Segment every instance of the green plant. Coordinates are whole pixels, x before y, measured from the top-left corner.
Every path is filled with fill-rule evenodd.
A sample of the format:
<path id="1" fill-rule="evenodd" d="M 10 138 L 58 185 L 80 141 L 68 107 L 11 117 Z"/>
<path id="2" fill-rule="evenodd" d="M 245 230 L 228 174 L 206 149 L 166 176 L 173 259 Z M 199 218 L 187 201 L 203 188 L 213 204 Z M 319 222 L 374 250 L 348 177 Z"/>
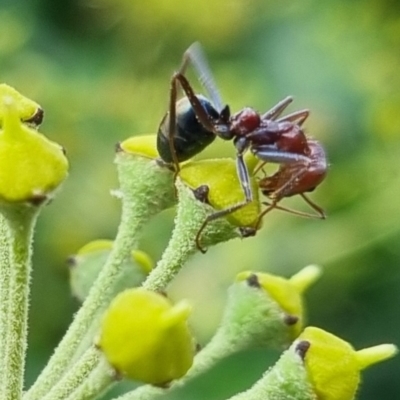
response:
<path id="1" fill-rule="evenodd" d="M 116 157 L 120 188 L 115 194 L 122 202 L 121 222 L 114 242 L 96 242 L 81 249 L 72 261 L 72 291 L 84 302 L 60 344 L 33 386 L 23 393 L 23 383 L 31 259 L 31 245 L 35 221 L 39 213 L 53 196 L 56 189 L 67 176 L 68 162 L 61 147 L 47 139 L 31 126 L 39 106 L 4 84 L 0 92 L 0 201 L 1 260 L 0 268 L 0 398 L 6 400 L 77 400 L 98 398 L 121 377 L 132 378 L 145 384 L 121 396 L 119 400 L 151 399 L 159 397 L 199 375 L 224 358 L 236 352 L 256 346 L 267 346 L 285 350 L 277 363 L 249 390 L 234 396 L 230 400 L 301 399 L 351 400 L 355 395 L 363 368 L 394 355 L 397 349 L 392 345 L 382 345 L 356 352 L 347 342 L 318 328 L 309 327 L 304 330 L 303 293 L 319 276 L 320 268 L 308 266 L 290 279 L 267 274 L 247 271 L 239 274 L 230 288 L 226 309 L 219 328 L 210 342 L 196 354 L 195 340 L 186 324 L 191 307 L 185 300 L 173 305 L 166 297 L 167 286 L 197 249 L 195 238 L 206 217 L 218 209 L 239 202 L 243 195 L 237 176 L 234 159 L 191 161 L 183 165 L 175 187 L 173 172 L 157 160 L 154 136 L 135 137 L 120 144 Z M 149 218 L 178 202 L 174 231 L 162 257 L 154 268 L 146 255 L 137 251 L 138 237 Z M 241 236 L 238 228 L 253 227 L 260 212 L 260 202 L 256 194 L 254 201 L 226 218 L 208 224 L 200 240 L 206 247 Z M 249 154 L 246 161 L 252 179 L 251 183 L 256 189 L 256 178 L 253 173 L 257 160 Z M 196 197 L 197 189 L 206 186 L 208 190 L 207 202 Z"/>

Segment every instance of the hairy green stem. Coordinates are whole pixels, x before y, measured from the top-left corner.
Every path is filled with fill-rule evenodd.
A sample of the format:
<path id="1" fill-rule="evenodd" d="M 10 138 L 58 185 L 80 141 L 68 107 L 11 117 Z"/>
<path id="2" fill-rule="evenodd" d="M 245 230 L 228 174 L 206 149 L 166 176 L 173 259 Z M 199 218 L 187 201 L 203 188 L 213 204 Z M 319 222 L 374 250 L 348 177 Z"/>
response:
<path id="1" fill-rule="evenodd" d="M 1 337 L 0 342 L 0 393 L 3 393 L 3 389 L 4 381 L 1 377 L 3 377 L 5 373 L 4 368 L 5 368 L 4 361 L 6 353 L 6 342 L 7 338 L 6 334 L 7 330 L 8 320 L 9 293 L 10 275 L 10 261 L 9 254 L 8 231 L 7 223 L 2 214 L 0 214 L 0 331 Z"/>
<path id="2" fill-rule="evenodd" d="M 197 250 L 195 239 L 199 230 L 207 216 L 215 211 L 212 207 L 195 199 L 192 190 L 190 189 L 178 179 L 176 182 L 179 196 L 179 202 L 177 208 L 177 214 L 175 220 L 175 227 L 168 245 L 156 267 L 151 272 L 143 284 L 144 288 L 155 291 L 163 291 L 174 278 L 187 261 Z M 213 245 L 239 236 L 235 228 L 223 218 L 210 223 L 204 231 L 202 238 L 207 245 Z"/>
<path id="3" fill-rule="evenodd" d="M 279 400 L 283 399 L 288 400 L 316 400 L 317 398 L 308 379 L 307 373 L 302 360 L 300 356 L 295 353 L 292 348 L 286 351 L 272 368 L 265 373 L 261 379 L 254 384 L 251 388 L 246 391 L 233 396 L 228 400 Z"/>
<path id="4" fill-rule="evenodd" d="M 164 208 L 171 206 L 173 199 L 172 174 L 168 171 L 162 169 L 153 161 L 122 153 L 117 156 L 117 161 L 120 184 L 120 194 L 122 198 L 122 214 L 120 226 L 111 252 L 105 264 L 81 308 L 77 313 L 74 320 L 46 366 L 35 383 L 25 395 L 23 400 L 41 400 L 47 393 L 66 372 L 68 368 L 72 368 L 71 362 L 75 357 L 76 352 L 81 349 L 80 344 L 86 337 L 88 329 L 93 329 L 93 324 L 100 323 L 99 318 L 111 299 L 114 286 L 124 272 L 123 268 L 125 259 L 130 256 L 132 250 L 136 247 L 139 233 L 143 225 L 154 215 Z"/>
<path id="5" fill-rule="evenodd" d="M 146 289 L 157 291 L 161 291 L 165 289 L 167 285 L 171 282 L 188 258 L 196 252 L 196 247 L 194 238 L 201 224 L 205 217 L 202 213 L 193 213 L 193 201 L 187 198 L 193 195 L 183 192 L 181 187 L 179 194 L 180 198 L 177 208 L 177 214 L 175 220 L 175 226 L 170 240 L 167 247 L 164 252 L 161 259 L 156 266 L 151 272 L 143 284 Z"/>
<path id="6" fill-rule="evenodd" d="M 54 354 L 34 385 L 24 396 L 24 400 L 40 400 L 67 370 L 74 355 L 81 341 L 85 336 L 86 331 L 91 327 L 94 318 L 100 314 L 105 308 L 109 300 L 110 287 L 118 280 L 121 266 L 124 260 L 129 254 L 131 249 L 136 243 L 135 229 L 123 222 L 120 226 L 114 245 L 113 249 L 107 262 L 96 281 L 83 305 L 76 315 L 66 334 L 61 342 L 58 346 Z"/>
<path id="7" fill-rule="evenodd" d="M 63 400 L 69 397 L 74 392 L 76 388 L 83 384 L 88 377 L 90 373 L 98 362 L 100 357 L 99 351 L 92 345 L 80 358 L 79 361 L 75 364 L 73 369 L 69 369 L 67 373 L 62 378 L 48 393 L 46 396 L 42 397 L 42 400 Z"/>
<path id="8" fill-rule="evenodd" d="M 0 358 L 2 389 L 1 398 L 5 400 L 18 400 L 22 398 L 23 382 L 26 350 L 27 346 L 28 311 L 30 287 L 31 257 L 31 246 L 33 230 L 38 212 L 38 208 L 22 205 L 16 206 L 7 206 L 3 208 L 4 218 L 8 226 L 9 260 L 9 277 L 7 314 L 2 338 L 5 339 L 4 348 L 4 357 Z"/>
<path id="9" fill-rule="evenodd" d="M 109 365 L 105 358 L 101 358 L 100 361 L 96 367 L 87 378 L 66 400 L 90 400 L 96 398 L 108 390 L 117 382 L 115 372 Z"/>

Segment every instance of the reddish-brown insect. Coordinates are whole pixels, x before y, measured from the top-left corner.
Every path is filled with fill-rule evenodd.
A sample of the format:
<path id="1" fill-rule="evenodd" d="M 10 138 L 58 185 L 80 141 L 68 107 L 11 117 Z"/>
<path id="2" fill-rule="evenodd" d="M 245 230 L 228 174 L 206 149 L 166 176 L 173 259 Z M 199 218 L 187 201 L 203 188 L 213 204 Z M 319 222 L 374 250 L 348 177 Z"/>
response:
<path id="1" fill-rule="evenodd" d="M 307 197 L 305 193 L 313 191 L 324 179 L 326 175 L 328 167 L 324 149 L 320 143 L 313 139 L 306 139 L 303 157 L 299 157 L 291 163 L 281 163 L 277 172 L 271 176 L 267 176 L 259 180 L 259 186 L 263 194 L 272 201 L 269 203 L 263 203 L 268 206 L 263 210 L 258 219 L 257 226 L 259 225 L 263 216 L 275 208 L 283 210 L 297 215 L 324 219 L 326 216 L 324 211 Z M 283 207 L 277 204 L 284 198 L 293 196 L 300 195 L 310 207 L 316 211 L 316 214 L 311 214 Z M 303 133 L 300 134 L 305 137 Z"/>
<path id="2" fill-rule="evenodd" d="M 282 198 L 300 194 L 317 212 L 320 217 L 324 217 L 323 211 L 305 196 L 304 192 L 313 190 L 323 179 L 326 173 L 327 165 L 324 151 L 319 143 L 306 137 L 302 129 L 302 125 L 309 115 L 309 110 L 302 110 L 280 117 L 283 112 L 292 101 L 292 97 L 288 97 L 278 103 L 263 115 L 251 108 L 244 108 L 235 114 L 231 114 L 229 106 L 223 104 L 204 56 L 199 43 L 194 43 L 184 54 L 182 65 L 171 79 L 169 110 L 161 122 L 157 137 L 157 145 L 160 156 L 166 163 L 173 165 L 177 175 L 180 163 L 199 153 L 217 137 L 227 140 L 232 140 L 237 152 L 237 172 L 245 197 L 243 201 L 209 215 L 200 229 L 196 238 L 197 247 L 203 252 L 200 242 L 201 233 L 209 222 L 242 208 L 253 200 L 249 174 L 243 159 L 244 153 L 249 150 L 263 163 L 273 163 L 281 165 L 277 173 L 259 181 L 262 192 L 272 200 L 258 218 L 258 224 L 265 214 L 274 208 L 281 209 L 305 216 L 310 215 L 281 207 L 277 204 Z M 196 94 L 184 74 L 189 63 L 193 65 L 203 86 L 206 90 L 211 100 Z M 186 97 L 177 101 L 177 85 L 180 85 Z"/>

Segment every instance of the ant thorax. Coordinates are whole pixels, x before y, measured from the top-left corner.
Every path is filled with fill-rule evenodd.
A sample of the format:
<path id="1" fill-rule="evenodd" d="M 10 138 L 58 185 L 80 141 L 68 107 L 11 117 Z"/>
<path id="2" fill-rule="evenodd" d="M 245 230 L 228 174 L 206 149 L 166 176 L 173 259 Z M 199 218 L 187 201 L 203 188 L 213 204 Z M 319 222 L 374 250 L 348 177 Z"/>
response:
<path id="1" fill-rule="evenodd" d="M 309 142 L 302 128 L 296 124 L 285 122 L 281 124 L 281 129 L 283 132 L 275 142 L 280 150 L 290 152 L 301 154 L 309 157 L 310 153 Z M 284 126 L 288 127 L 285 131 Z"/>

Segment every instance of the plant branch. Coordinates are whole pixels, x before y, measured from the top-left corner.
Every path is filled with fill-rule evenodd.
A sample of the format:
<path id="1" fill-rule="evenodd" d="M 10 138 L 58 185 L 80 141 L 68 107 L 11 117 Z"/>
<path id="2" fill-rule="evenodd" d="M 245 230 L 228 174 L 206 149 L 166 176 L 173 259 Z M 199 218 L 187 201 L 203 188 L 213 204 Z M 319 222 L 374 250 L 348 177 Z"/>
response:
<path id="1" fill-rule="evenodd" d="M 27 341 L 27 327 L 30 286 L 31 258 L 31 245 L 34 225 L 38 214 L 38 208 L 25 205 L 3 206 L 3 216 L 8 226 L 9 264 L 8 305 L 3 309 L 8 309 L 5 323 L 4 344 L 4 356 L 0 360 L 0 371 L 2 371 L 2 399 L 9 400 L 18 400 L 22 398 L 23 381 Z M 1 266 L 7 269 L 7 259 L 6 264 Z"/>

